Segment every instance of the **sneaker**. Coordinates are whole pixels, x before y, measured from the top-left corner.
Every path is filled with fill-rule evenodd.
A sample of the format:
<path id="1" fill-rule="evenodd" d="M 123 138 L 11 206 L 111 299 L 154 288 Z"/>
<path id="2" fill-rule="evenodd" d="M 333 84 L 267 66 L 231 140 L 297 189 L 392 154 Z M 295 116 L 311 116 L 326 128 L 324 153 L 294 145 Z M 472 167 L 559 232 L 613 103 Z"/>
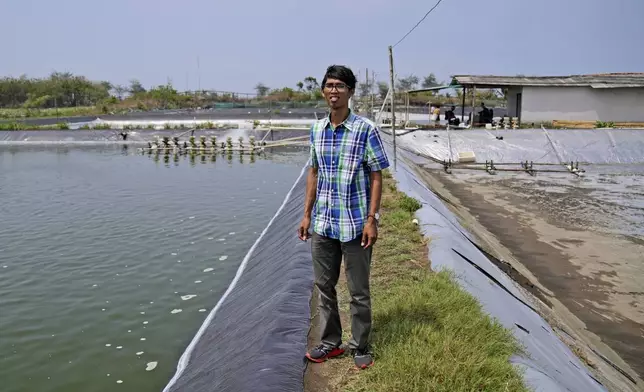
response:
<path id="1" fill-rule="evenodd" d="M 316 347 L 306 354 L 306 356 L 309 360 L 313 362 L 320 363 L 324 362 L 328 359 L 342 355 L 345 351 L 341 346 L 333 347 L 329 347 L 323 344 L 321 344 Z"/>
<path id="2" fill-rule="evenodd" d="M 374 362 L 372 354 L 367 350 L 354 350 L 354 360 L 355 364 L 358 369 L 365 369 L 372 366 Z"/>

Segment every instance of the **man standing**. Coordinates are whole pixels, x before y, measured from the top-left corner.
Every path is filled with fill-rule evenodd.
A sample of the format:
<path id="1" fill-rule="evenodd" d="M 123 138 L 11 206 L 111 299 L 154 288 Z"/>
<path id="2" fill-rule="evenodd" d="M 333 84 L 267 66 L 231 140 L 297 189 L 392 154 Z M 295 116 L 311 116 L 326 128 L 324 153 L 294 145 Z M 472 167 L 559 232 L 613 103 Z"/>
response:
<path id="1" fill-rule="evenodd" d="M 377 129 L 370 121 L 353 113 L 349 108 L 349 100 L 355 92 L 356 77 L 348 67 L 333 65 L 327 68 L 321 88 L 330 110 L 329 116 L 316 122 L 311 129 L 310 165 L 307 181 L 304 214 L 298 233 L 301 240 L 312 239 L 311 247 L 316 286 L 319 292 L 319 302 L 321 337 L 319 345 L 305 355 L 310 361 L 319 363 L 343 354 L 345 350 L 342 344 L 342 330 L 338 308 L 336 286 L 339 277 L 342 258 L 345 263 L 346 278 L 351 298 L 350 305 L 352 317 L 351 325 L 352 337 L 349 343 L 357 367 L 363 369 L 373 365 L 373 358 L 369 348 L 372 317 L 369 282 L 372 248 L 376 241 L 382 185 L 382 171 L 390 166 Z M 313 218 L 313 234 L 308 233 Z"/>

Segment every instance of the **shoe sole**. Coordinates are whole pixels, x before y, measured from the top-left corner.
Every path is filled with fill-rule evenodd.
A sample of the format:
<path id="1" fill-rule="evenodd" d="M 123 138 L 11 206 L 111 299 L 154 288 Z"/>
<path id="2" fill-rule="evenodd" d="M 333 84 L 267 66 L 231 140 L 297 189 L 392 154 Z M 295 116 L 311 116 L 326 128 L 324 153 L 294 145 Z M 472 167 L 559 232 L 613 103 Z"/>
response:
<path id="1" fill-rule="evenodd" d="M 357 369 L 362 370 L 366 369 L 373 366 L 374 364 L 373 360 L 370 364 L 366 365 L 358 366 L 357 364 L 356 367 Z"/>
<path id="2" fill-rule="evenodd" d="M 310 361 L 316 363 L 322 363 L 328 360 L 329 359 L 336 358 L 341 356 L 345 353 L 344 351 L 342 352 L 332 356 L 326 356 L 322 358 L 316 359 L 311 357 L 309 353 L 306 353 L 305 357 Z"/>

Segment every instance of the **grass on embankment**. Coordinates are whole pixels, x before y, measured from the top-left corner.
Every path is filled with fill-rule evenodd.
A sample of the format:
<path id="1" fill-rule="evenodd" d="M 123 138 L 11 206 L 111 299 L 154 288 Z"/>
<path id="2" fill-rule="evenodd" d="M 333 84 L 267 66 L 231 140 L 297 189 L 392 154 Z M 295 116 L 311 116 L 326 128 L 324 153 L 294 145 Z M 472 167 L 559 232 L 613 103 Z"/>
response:
<path id="1" fill-rule="evenodd" d="M 427 268 L 427 241 L 413 222 L 414 212 L 421 207 L 418 201 L 397 190 L 389 171 L 384 173 L 384 179 L 379 238 L 373 253 L 371 283 L 373 313 L 372 343 L 375 356 L 375 365 L 368 370 L 347 372 L 332 388 L 351 391 L 527 391 L 520 371 L 509 362 L 509 358 L 522 349 L 511 332 L 485 314 L 477 300 L 459 286 L 449 272 L 433 272 Z M 348 313 L 348 293 L 346 283 L 338 285 L 343 311 Z M 350 333 L 350 324 L 344 323 L 345 342 Z M 353 365 L 349 356 L 340 360 L 345 362 L 348 369 Z"/>
<path id="2" fill-rule="evenodd" d="M 0 109 L 0 119 L 34 118 L 70 117 L 79 116 L 92 116 L 106 113 L 101 108 L 93 106 L 83 106 L 81 107 L 71 107 L 49 108 L 40 109 L 34 108 L 4 108 Z"/>

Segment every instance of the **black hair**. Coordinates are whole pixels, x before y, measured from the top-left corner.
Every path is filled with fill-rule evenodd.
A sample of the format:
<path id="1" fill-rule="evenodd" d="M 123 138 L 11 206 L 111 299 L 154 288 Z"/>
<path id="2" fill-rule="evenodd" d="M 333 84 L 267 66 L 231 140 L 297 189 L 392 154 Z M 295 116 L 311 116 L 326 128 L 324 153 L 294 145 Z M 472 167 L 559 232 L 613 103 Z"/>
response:
<path id="1" fill-rule="evenodd" d="M 330 65 L 327 69 L 324 77 L 322 83 L 321 88 L 323 88 L 328 78 L 336 79 L 341 81 L 347 85 L 349 89 L 354 90 L 357 84 L 357 80 L 352 70 L 346 66 L 340 65 Z"/>

